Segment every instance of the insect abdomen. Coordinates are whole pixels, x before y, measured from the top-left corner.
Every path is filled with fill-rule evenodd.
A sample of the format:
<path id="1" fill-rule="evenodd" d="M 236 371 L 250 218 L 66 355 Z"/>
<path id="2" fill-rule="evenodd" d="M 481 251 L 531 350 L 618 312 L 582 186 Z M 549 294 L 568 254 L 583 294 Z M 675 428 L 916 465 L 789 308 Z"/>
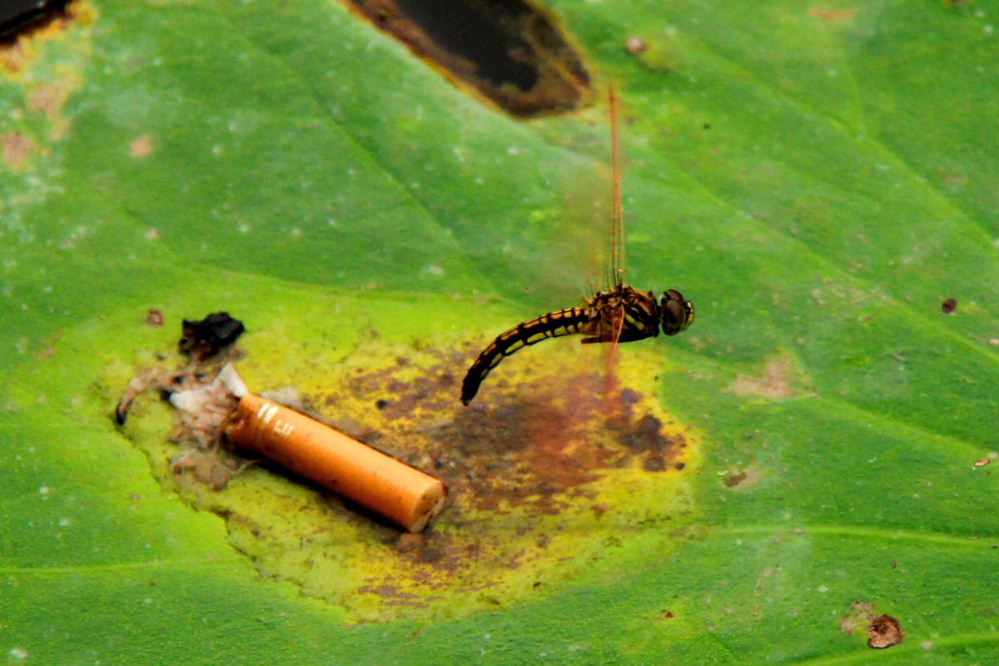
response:
<path id="1" fill-rule="evenodd" d="M 546 314 L 532 320 L 522 323 L 498 336 L 478 357 L 469 369 L 463 380 L 461 401 L 466 405 L 474 398 L 481 383 L 492 369 L 496 367 L 504 358 L 511 355 L 523 347 L 535 344 L 545 339 L 581 333 L 580 326 L 592 319 L 589 308 L 578 308 L 574 307 Z"/>

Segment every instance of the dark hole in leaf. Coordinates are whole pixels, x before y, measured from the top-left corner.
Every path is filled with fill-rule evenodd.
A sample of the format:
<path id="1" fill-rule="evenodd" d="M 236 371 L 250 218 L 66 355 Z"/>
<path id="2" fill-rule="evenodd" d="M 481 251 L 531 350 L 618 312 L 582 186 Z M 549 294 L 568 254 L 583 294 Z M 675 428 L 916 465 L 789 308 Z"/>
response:
<path id="1" fill-rule="evenodd" d="M 3 0 L 0 4 L 0 42 L 7 42 L 15 40 L 18 35 L 31 30 L 44 24 L 59 15 L 63 15 L 70 0 Z"/>
<path id="2" fill-rule="evenodd" d="M 523 0 L 343 0 L 351 7 L 378 27 L 408 46 L 413 53 L 442 69 L 449 79 L 473 88 L 512 115 L 524 117 L 569 111 L 584 105 L 589 97 L 590 76 L 580 54 L 573 47 L 556 22 L 547 12 Z"/>

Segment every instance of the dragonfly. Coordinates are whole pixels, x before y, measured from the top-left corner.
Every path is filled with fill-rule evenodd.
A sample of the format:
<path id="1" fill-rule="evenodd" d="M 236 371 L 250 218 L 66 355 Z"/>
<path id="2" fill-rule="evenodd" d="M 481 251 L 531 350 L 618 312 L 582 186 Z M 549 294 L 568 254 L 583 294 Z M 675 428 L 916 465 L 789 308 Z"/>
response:
<path id="1" fill-rule="evenodd" d="M 461 400 L 466 407 L 476 395 L 484 379 L 503 360 L 521 349 L 547 339 L 571 335 L 583 335 L 582 344 L 611 343 L 615 350 L 617 344 L 658 336 L 660 330 L 667 336 L 676 335 L 689 327 L 695 320 L 694 304 L 675 289 L 667 289 L 658 301 L 652 291 L 639 291 L 624 282 L 625 251 L 624 226 L 618 123 L 618 100 L 612 84 L 608 93 L 610 110 L 613 195 L 611 262 L 607 283 L 610 287 L 596 293 L 582 305 L 551 312 L 521 323 L 500 335 L 481 352 L 470 367 L 462 383 Z"/>

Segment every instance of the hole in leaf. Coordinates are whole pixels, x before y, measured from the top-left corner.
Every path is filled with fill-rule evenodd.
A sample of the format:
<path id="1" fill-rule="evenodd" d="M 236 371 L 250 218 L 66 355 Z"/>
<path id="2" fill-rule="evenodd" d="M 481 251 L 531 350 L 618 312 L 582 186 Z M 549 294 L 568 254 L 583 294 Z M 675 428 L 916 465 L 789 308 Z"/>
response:
<path id="1" fill-rule="evenodd" d="M 52 21 L 67 16 L 67 6 L 71 0 L 4 0 L 0 5 L 0 43 L 8 43 L 16 40 L 17 36 L 45 26 Z"/>
<path id="2" fill-rule="evenodd" d="M 526 117 L 569 111 L 583 106 L 590 96 L 590 76 L 581 56 L 550 14 L 524 0 L 343 0 L 352 8 L 380 29 L 407 45 L 412 52 L 443 71 L 446 76 L 460 85 L 473 88 L 512 115 Z"/>

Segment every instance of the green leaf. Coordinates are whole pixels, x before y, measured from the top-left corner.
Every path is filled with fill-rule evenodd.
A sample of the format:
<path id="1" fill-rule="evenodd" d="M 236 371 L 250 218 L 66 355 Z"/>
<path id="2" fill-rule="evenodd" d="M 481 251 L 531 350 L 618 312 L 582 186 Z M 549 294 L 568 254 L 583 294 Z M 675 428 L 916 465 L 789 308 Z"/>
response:
<path id="1" fill-rule="evenodd" d="M 553 9 L 601 76 L 621 90 L 629 282 L 640 289 L 678 288 L 697 304 L 697 322 L 682 335 L 621 346 L 621 382 L 641 398 L 632 409 L 663 424 L 666 471 L 643 469 L 643 451 L 611 455 L 619 438 L 590 394 L 601 356 L 568 340 L 546 342 L 501 363 L 468 409 L 458 404 L 458 385 L 467 365 L 494 334 L 541 313 L 578 304 L 591 245 L 610 242 L 585 207 L 594 181 L 606 177 L 609 143 L 605 104 L 540 121 L 513 120 L 453 85 L 401 46 L 336 3 L 91 2 L 0 53 L 0 360 L 6 380 L 0 392 L 0 654 L 9 663 L 871 663 L 972 664 L 995 660 L 999 526 L 995 384 L 999 367 L 996 7 L 978 2 L 555 3 Z M 290 388 L 334 420 L 395 445 L 429 437 L 457 496 L 428 539 L 411 543 L 316 490 L 268 469 L 251 468 L 218 493 L 170 470 L 169 409 L 149 393 L 138 400 L 126 429 L 115 428 L 110 413 L 131 376 L 156 363 L 172 365 L 179 321 L 226 309 L 248 324 L 240 370 L 254 390 Z M 873 652 L 859 609 L 898 618 L 906 634 L 901 645 Z M 584 430 L 585 445 L 528 433 L 551 422 Z M 149 308 L 165 314 L 163 329 L 144 323 Z"/>

